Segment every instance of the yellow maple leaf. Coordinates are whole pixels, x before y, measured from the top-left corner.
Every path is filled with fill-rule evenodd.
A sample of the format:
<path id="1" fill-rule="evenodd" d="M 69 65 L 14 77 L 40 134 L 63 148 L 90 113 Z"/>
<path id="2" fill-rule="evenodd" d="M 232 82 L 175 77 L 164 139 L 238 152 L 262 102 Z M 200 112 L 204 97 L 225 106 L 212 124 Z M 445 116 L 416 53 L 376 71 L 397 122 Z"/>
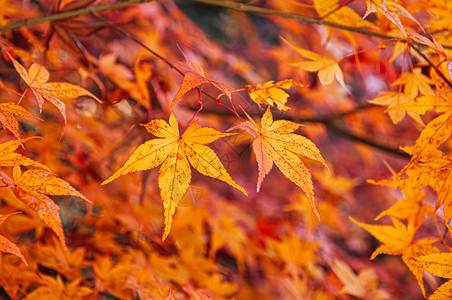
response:
<path id="1" fill-rule="evenodd" d="M 61 219 L 59 215 L 59 207 L 46 195 L 62 196 L 67 195 L 79 197 L 91 203 L 90 201 L 67 182 L 57 177 L 52 173 L 46 170 L 38 169 L 31 169 L 22 173 L 20 166 L 16 163 L 13 168 L 13 181 L 3 175 L 2 179 L 7 186 L 11 188 L 16 197 L 25 203 L 29 207 L 36 212 L 46 225 L 50 227 L 57 235 L 64 249 L 67 250 Z"/>
<path id="2" fill-rule="evenodd" d="M 294 86 L 304 87 L 304 85 L 295 80 L 291 79 L 288 79 L 274 83 L 274 81 L 269 81 L 263 84 L 259 84 L 255 86 L 249 85 L 245 87 L 248 92 L 251 99 L 255 102 L 259 104 L 265 104 L 273 106 L 275 103 L 279 110 L 284 111 L 290 108 L 285 105 L 289 96 L 283 89 L 287 90 Z"/>
<path id="3" fill-rule="evenodd" d="M 1 235 L 0 236 L 0 251 L 3 252 L 12 254 L 18 257 L 23 261 L 26 266 L 28 266 L 28 264 L 20 249 L 12 242 L 5 237 Z M 6 215 L 1 215 L 0 213 L 0 226 L 9 216 L 17 214 L 19 212 L 15 212 L 15 213 L 8 214 Z"/>
<path id="4" fill-rule="evenodd" d="M 41 120 L 36 117 L 22 107 L 13 103 L 0 103 L 0 121 L 4 128 L 12 132 L 17 139 L 20 139 L 19 128 L 19 124 L 14 116 L 21 116 L 30 117 Z"/>
<path id="5" fill-rule="evenodd" d="M 377 12 L 377 11 L 381 13 L 389 20 L 395 25 L 397 26 L 402 33 L 405 38 L 407 33 L 399 17 L 399 15 L 409 19 L 416 23 L 422 30 L 424 30 L 422 26 L 414 17 L 409 11 L 399 4 L 395 2 L 391 1 L 377 0 L 379 1 L 371 0 L 366 0 L 367 7 L 367 11 L 363 17 L 364 20 L 369 14 Z"/>
<path id="6" fill-rule="evenodd" d="M 402 258 L 403 261 L 407 266 L 416 278 L 419 285 L 424 296 L 426 295 L 425 290 L 423 283 L 423 274 L 424 270 L 418 265 L 413 262 L 410 258 L 418 256 L 427 255 L 441 252 L 436 246 L 432 245 L 439 240 L 438 239 L 428 238 L 422 238 L 424 239 L 417 240 L 403 251 Z"/>
<path id="7" fill-rule="evenodd" d="M 374 220 L 376 221 L 385 216 L 395 217 L 399 219 L 413 220 L 415 228 L 419 228 L 424 221 L 425 215 L 434 216 L 434 212 L 432 207 L 428 205 L 422 203 L 425 196 L 425 192 L 420 192 L 417 190 L 404 190 L 405 199 L 401 199 L 396 202 L 389 208 L 380 213 Z"/>
<path id="8" fill-rule="evenodd" d="M 435 253 L 416 257 L 409 257 L 407 260 L 414 265 L 415 265 L 424 270 L 429 272 L 436 276 L 444 278 L 452 278 L 452 253 Z M 452 279 L 444 284 L 436 291 L 434 293 L 429 299 L 449 299 L 451 294 L 452 288 Z M 423 286 L 420 287 L 423 288 Z"/>
<path id="9" fill-rule="evenodd" d="M 425 96 L 434 96 L 435 94 L 433 90 L 430 86 L 434 82 L 430 78 L 422 74 L 421 68 L 416 68 L 411 72 L 404 72 L 396 81 L 391 84 L 394 85 L 404 85 L 404 91 L 409 99 L 413 99 L 418 96 L 418 92 Z"/>
<path id="10" fill-rule="evenodd" d="M 404 168 L 401 172 L 403 172 L 410 168 L 420 160 L 421 158 L 430 156 L 438 147 L 448 140 L 452 133 L 452 111 L 443 114 L 437 117 L 428 123 L 424 128 L 421 133 L 419 137 L 416 141 L 414 146 L 409 147 L 405 147 L 402 149 L 412 155 L 412 157 L 410 161 Z"/>
<path id="11" fill-rule="evenodd" d="M 343 73 L 337 61 L 336 60 L 313 52 L 302 48 L 297 47 L 291 44 L 286 40 L 282 38 L 283 41 L 292 48 L 305 58 L 310 60 L 293 63 L 291 64 L 309 72 L 318 72 L 318 77 L 322 85 L 326 85 L 332 83 L 335 78 L 344 89 L 348 91 L 347 87 L 345 86 Z"/>
<path id="12" fill-rule="evenodd" d="M 48 82 L 50 75 L 48 71 L 41 65 L 33 62 L 28 71 L 8 53 L 9 56 L 17 72 L 30 88 L 37 99 L 40 110 L 42 110 L 42 106 L 44 102 L 44 99 L 55 105 L 62 115 L 66 124 L 66 104 L 61 100 L 67 100 L 76 98 L 82 96 L 88 96 L 99 102 L 101 102 L 96 96 L 83 88 L 66 82 Z"/>
<path id="13" fill-rule="evenodd" d="M 429 95 L 431 96 L 420 96 L 415 99 L 403 104 L 397 105 L 391 108 L 391 110 L 404 110 L 418 114 L 422 115 L 431 110 L 435 109 L 439 113 L 448 112 L 452 111 L 452 93 L 444 93 L 439 96 Z"/>
<path id="14" fill-rule="evenodd" d="M 389 105 L 387 111 L 393 123 L 396 124 L 403 120 L 406 114 L 406 113 L 415 120 L 418 124 L 423 124 L 423 122 L 419 115 L 413 112 L 402 110 L 397 110 L 393 107 L 399 107 L 399 106 L 409 102 L 410 100 L 405 93 L 398 92 L 394 91 L 384 91 L 382 95 L 375 98 L 369 101 L 370 103 L 383 106 Z"/>
<path id="15" fill-rule="evenodd" d="M 360 222 L 351 217 L 349 217 L 355 224 L 361 227 L 367 231 L 371 234 L 378 240 L 384 244 L 380 245 L 372 254 L 371 259 L 374 259 L 377 255 L 382 253 L 394 255 L 403 253 L 403 250 L 410 246 L 412 242 L 415 233 L 415 229 L 412 223 L 408 223 L 408 226 L 405 225 L 400 221 L 395 218 L 392 218 L 393 222 L 393 226 L 385 225 L 373 225 Z"/>
<path id="16" fill-rule="evenodd" d="M 313 0 L 314 7 L 318 14 L 323 20 L 349 26 L 358 27 L 367 27 L 375 29 L 379 28 L 373 23 L 362 19 L 353 9 L 342 4 L 344 1 L 339 2 L 338 0 Z"/>
<path id="17" fill-rule="evenodd" d="M 413 221 L 409 221 L 407 226 L 397 219 L 392 217 L 393 226 L 365 224 L 357 221 L 353 218 L 349 217 L 355 224 L 366 230 L 382 243 L 372 254 L 371 259 L 382 253 L 392 255 L 402 255 L 402 259 L 416 278 L 423 293 L 425 296 L 425 291 L 423 286 L 422 273 L 423 271 L 409 259 L 411 257 L 439 252 L 439 249 L 432 244 L 438 241 L 438 239 L 425 238 L 413 241 L 416 229 Z"/>
<path id="18" fill-rule="evenodd" d="M 155 120 L 143 125 L 148 132 L 160 138 L 150 140 L 139 146 L 121 168 L 101 184 L 107 184 L 122 175 L 137 171 L 148 170 L 160 165 L 158 184 L 163 201 L 165 220 L 165 229 L 163 235 L 163 241 L 170 232 L 172 220 L 176 208 L 183 198 L 191 180 L 191 172 L 190 165 L 203 175 L 212 177 L 221 180 L 238 189 L 247 195 L 246 191 L 232 179 L 213 150 L 204 145 L 211 143 L 220 138 L 231 135 L 230 133 L 223 133 L 208 127 L 198 127 L 198 121 L 193 122 L 182 135 L 180 135 L 177 121 L 173 113 L 169 118 L 169 123 L 163 120 Z"/>
<path id="19" fill-rule="evenodd" d="M 331 267 L 333 271 L 339 279 L 344 285 L 339 292 L 340 293 L 348 294 L 358 298 L 379 300 L 386 299 L 390 299 L 390 295 L 385 290 L 381 289 L 377 289 L 378 283 L 378 278 L 375 270 L 371 269 L 366 269 L 359 272 L 358 276 L 354 273 L 352 269 L 344 262 L 340 260 L 335 259 Z"/>
<path id="20" fill-rule="evenodd" d="M 36 137 L 30 137 L 25 139 L 19 140 L 8 141 L 0 144 L 0 167 L 12 167 L 16 164 L 26 166 L 31 166 L 41 168 L 45 170 L 50 171 L 48 167 L 42 164 L 20 154 L 14 152 L 17 148 L 25 142 Z"/>
<path id="21" fill-rule="evenodd" d="M 257 190 L 258 192 L 265 177 L 270 171 L 274 162 L 284 175 L 302 189 L 307 196 L 313 210 L 319 220 L 320 218 L 315 203 L 312 180 L 310 172 L 300 158 L 302 156 L 321 162 L 327 169 L 328 167 L 315 144 L 305 137 L 292 133 L 302 125 L 286 120 L 280 120 L 274 121 L 269 106 L 261 119 L 261 126 L 259 126 L 251 119 L 229 129 L 228 131 L 239 129 L 244 130 L 250 134 L 254 139 L 252 146 L 258 165 L 259 174 L 257 184 Z"/>

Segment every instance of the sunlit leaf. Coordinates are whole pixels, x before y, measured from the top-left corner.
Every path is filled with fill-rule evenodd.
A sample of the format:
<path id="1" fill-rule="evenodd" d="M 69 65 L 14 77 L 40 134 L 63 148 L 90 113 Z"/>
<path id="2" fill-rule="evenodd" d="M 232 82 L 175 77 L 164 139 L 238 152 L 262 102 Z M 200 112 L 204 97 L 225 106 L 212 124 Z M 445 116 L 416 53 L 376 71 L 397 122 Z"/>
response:
<path id="1" fill-rule="evenodd" d="M 265 177 L 270 171 L 274 163 L 288 179 L 292 181 L 304 191 L 307 196 L 313 210 L 318 218 L 320 217 L 316 208 L 312 181 L 310 172 L 300 158 L 303 156 L 320 162 L 328 169 L 327 165 L 314 143 L 305 137 L 292 133 L 302 125 L 288 121 L 282 120 L 274 121 L 269 106 L 261 119 L 261 124 L 259 127 L 252 119 L 229 129 L 230 130 L 242 129 L 249 133 L 254 139 L 252 144 L 254 153 L 256 157 L 259 172 L 257 184 L 257 190 L 258 192 Z"/>
<path id="2" fill-rule="evenodd" d="M 179 128 L 176 118 L 171 114 L 168 123 L 163 120 L 155 120 L 143 125 L 150 133 L 160 138 L 147 141 L 138 147 L 124 165 L 119 170 L 101 184 L 107 184 L 122 175 L 138 171 L 149 170 L 161 164 L 158 183 L 163 201 L 165 220 L 165 228 L 163 236 L 163 241 L 170 231 L 173 216 L 176 208 L 182 199 L 189 186 L 191 179 L 191 172 L 190 165 L 199 172 L 204 175 L 221 180 L 238 189 L 246 195 L 246 191 L 231 178 L 213 150 L 204 145 L 213 142 L 218 139 L 233 134 L 223 133 L 208 127 L 198 127 L 198 121 L 193 122 L 181 136 L 179 132 Z"/>
<path id="3" fill-rule="evenodd" d="M 303 87 L 304 85 L 295 80 L 291 79 L 288 79 L 274 83 L 274 81 L 269 81 L 261 85 L 259 84 L 255 86 L 249 85 L 245 85 L 251 99 L 255 102 L 259 104 L 265 104 L 273 106 L 275 103 L 279 110 L 284 111 L 290 108 L 285 105 L 289 96 L 284 90 L 284 89 L 288 90 L 293 86 Z"/>
<path id="4" fill-rule="evenodd" d="M 19 128 L 19 124 L 15 117 L 16 116 L 22 116 L 36 118 L 34 119 L 39 119 L 30 113 L 22 107 L 13 103 L 0 103 L 0 121 L 5 129 L 7 129 L 12 132 L 17 139 L 20 139 Z"/>
<path id="5" fill-rule="evenodd" d="M 208 83 L 212 84 L 216 88 L 223 94 L 227 96 L 230 101 L 232 101 L 231 91 L 234 90 L 231 86 L 217 81 L 207 79 L 202 68 L 198 66 L 188 57 L 181 51 L 187 63 L 175 62 L 171 62 L 182 69 L 184 73 L 184 77 L 183 81 L 179 90 L 173 99 L 169 110 L 173 110 L 178 100 L 185 94 L 189 91 L 201 85 Z"/>
<path id="6" fill-rule="evenodd" d="M 69 83 L 61 82 L 48 82 L 50 75 L 49 73 L 42 65 L 35 63 L 31 65 L 28 71 L 18 62 L 11 56 L 9 56 L 13 63 L 16 70 L 32 91 L 36 98 L 40 109 L 41 109 L 45 99 L 56 106 L 64 118 L 66 123 L 66 105 L 62 100 L 68 100 L 83 96 L 88 96 L 100 102 L 101 102 L 96 96 L 83 88 Z"/>
<path id="7" fill-rule="evenodd" d="M 17 148 L 25 142 L 36 137 L 31 137 L 24 139 L 20 140 L 16 140 L 5 142 L 0 145 L 0 167 L 12 167 L 16 164 L 26 166 L 31 166 L 41 168 L 45 170 L 50 171 L 48 167 L 42 164 L 20 154 L 14 152 Z"/>
<path id="8" fill-rule="evenodd" d="M 336 60 L 325 56 L 320 55 L 314 52 L 301 48 L 295 46 L 291 44 L 283 38 L 282 39 L 283 41 L 296 51 L 302 56 L 308 60 L 299 62 L 291 63 L 293 65 L 299 67 L 304 70 L 310 72 L 318 72 L 318 77 L 322 85 L 327 85 L 333 82 L 335 78 L 343 88 L 348 91 L 344 81 L 344 78 L 342 70 Z"/>
<path id="9" fill-rule="evenodd" d="M 0 251 L 3 252 L 12 254 L 18 257 L 23 261 L 26 266 L 28 266 L 28 264 L 20 249 L 16 245 L 6 238 L 4 236 L 0 235 Z M 0 225 L 10 216 L 18 213 L 16 212 L 17 213 L 13 213 L 5 215 L 0 215 Z"/>
<path id="10" fill-rule="evenodd" d="M 59 215 L 59 207 L 46 195 L 63 196 L 67 195 L 74 196 L 81 198 L 88 202 L 91 202 L 67 182 L 57 177 L 52 173 L 46 170 L 38 169 L 31 169 L 22 173 L 18 164 L 15 164 L 13 170 L 13 178 L 14 182 L 5 182 L 13 191 L 17 198 L 24 202 L 28 207 L 37 212 L 40 217 L 57 235 L 64 248 L 67 249 L 61 219 Z"/>

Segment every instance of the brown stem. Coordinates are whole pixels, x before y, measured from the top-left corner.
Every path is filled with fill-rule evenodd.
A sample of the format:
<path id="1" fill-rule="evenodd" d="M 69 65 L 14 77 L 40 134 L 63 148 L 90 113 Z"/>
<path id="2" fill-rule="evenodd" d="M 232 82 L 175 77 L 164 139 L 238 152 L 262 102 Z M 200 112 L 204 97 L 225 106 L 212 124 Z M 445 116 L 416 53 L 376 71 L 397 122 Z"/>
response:
<path id="1" fill-rule="evenodd" d="M 322 19 L 318 18 L 307 17 L 296 14 L 278 11 L 271 9 L 248 5 L 240 3 L 234 2 L 214 0 L 193 0 L 193 1 L 209 5 L 217 6 L 232 9 L 238 10 L 243 12 L 247 12 L 260 14 L 277 16 L 285 18 L 294 19 L 303 22 L 307 23 L 311 23 L 335 28 L 370 36 L 376 37 L 387 40 L 397 40 L 401 42 L 407 42 L 404 40 L 400 40 L 400 37 L 392 36 L 379 33 L 356 27 L 344 25 L 326 21 Z M 443 46 L 443 48 L 452 49 L 452 46 Z"/>
<path id="2" fill-rule="evenodd" d="M 350 140 L 358 142 L 393 155 L 408 159 L 412 158 L 409 154 L 397 148 L 384 144 L 378 142 L 368 138 L 357 135 L 347 129 L 340 126 L 336 124 L 336 121 L 346 116 L 367 108 L 374 107 L 373 105 L 366 104 L 356 108 L 352 110 L 324 118 L 300 118 L 288 117 L 284 118 L 296 121 L 300 123 L 320 123 L 325 125 L 327 129 L 347 138 Z M 232 116 L 232 114 L 226 111 L 222 111 L 205 109 L 201 113 L 213 113 L 219 115 Z M 261 115 L 249 114 L 252 116 L 259 116 Z M 195 110 L 195 108 L 187 107 L 189 109 Z"/>
<path id="3" fill-rule="evenodd" d="M 132 0 L 130 1 L 118 2 L 110 4 L 88 7 L 50 15 L 31 19 L 25 20 L 20 21 L 3 26 L 0 27 L 0 32 L 17 29 L 23 27 L 41 23 L 61 20 L 88 14 L 121 8 L 143 3 L 152 2 L 156 0 Z"/>

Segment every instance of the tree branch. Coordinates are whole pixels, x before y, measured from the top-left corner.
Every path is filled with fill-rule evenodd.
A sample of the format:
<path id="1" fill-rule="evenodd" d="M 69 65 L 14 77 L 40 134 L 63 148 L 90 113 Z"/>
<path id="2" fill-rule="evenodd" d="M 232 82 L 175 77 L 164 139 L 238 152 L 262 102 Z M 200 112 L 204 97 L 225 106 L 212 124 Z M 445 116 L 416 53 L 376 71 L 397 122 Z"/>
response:
<path id="1" fill-rule="evenodd" d="M 407 42 L 399 37 L 387 35 L 356 27 L 348 26 L 331 22 L 326 21 L 322 19 L 318 18 L 307 17 L 291 13 L 288 13 L 274 10 L 240 3 L 224 1 L 214 0 L 193 0 L 193 1 L 209 5 L 222 7 L 241 11 L 266 15 L 272 15 L 281 17 L 285 18 L 294 19 L 303 22 L 316 24 L 335 28 L 357 33 L 369 36 L 377 37 L 382 39 L 389 40 L 393 39 L 402 42 Z M 443 46 L 443 48 L 448 49 L 452 49 L 452 46 Z M 413 43 L 419 44 L 420 43 L 412 42 Z"/>
<path id="2" fill-rule="evenodd" d="M 428 63 L 436 72 L 452 89 L 452 83 L 435 65 L 419 48 L 411 43 L 410 42 L 410 47 L 411 47 Z"/>
<path id="3" fill-rule="evenodd" d="M 59 13 L 41 17 L 25 20 L 20 21 L 13 23 L 0 27 L 0 32 L 17 29 L 23 27 L 41 23 L 61 20 L 88 14 L 93 13 L 116 9 L 122 8 L 138 4 L 152 2 L 156 0 L 129 0 L 131 1 L 118 2 L 110 4 L 97 6 L 93 6 L 75 10 Z"/>
<path id="4" fill-rule="evenodd" d="M 336 123 L 337 120 L 361 110 L 375 106 L 373 105 L 367 105 L 367 104 L 358 107 L 352 110 L 328 117 L 324 118 L 307 118 L 287 117 L 283 117 L 280 119 L 286 119 L 299 122 L 300 123 L 317 123 L 324 124 L 327 129 L 350 140 L 364 144 L 371 147 L 393 155 L 408 159 L 412 158 L 409 154 L 397 148 L 384 144 L 378 142 L 368 138 L 357 135 L 349 130 L 338 125 Z M 212 113 L 217 115 L 232 116 L 230 112 L 225 111 L 211 110 L 207 109 L 203 109 L 200 113 Z M 185 108 L 192 110 L 197 110 L 194 108 L 185 106 Z M 250 114 L 250 116 L 256 116 L 260 117 L 260 115 L 254 114 Z"/>

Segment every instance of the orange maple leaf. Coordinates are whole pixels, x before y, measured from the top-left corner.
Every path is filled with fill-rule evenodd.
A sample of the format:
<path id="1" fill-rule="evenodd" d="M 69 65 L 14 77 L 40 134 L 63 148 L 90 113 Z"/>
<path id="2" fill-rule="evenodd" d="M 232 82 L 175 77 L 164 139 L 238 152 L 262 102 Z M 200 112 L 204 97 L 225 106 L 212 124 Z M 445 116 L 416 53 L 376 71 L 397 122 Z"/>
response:
<path id="1" fill-rule="evenodd" d="M 223 181 L 238 189 L 247 195 L 246 191 L 232 179 L 213 150 L 204 145 L 211 143 L 220 138 L 231 135 L 231 133 L 222 133 L 211 128 L 205 127 L 198 128 L 198 121 L 193 122 L 182 135 L 180 135 L 177 121 L 173 113 L 169 118 L 169 123 L 163 120 L 153 120 L 146 124 L 141 124 L 151 133 L 160 138 L 147 141 L 138 147 L 124 165 L 101 185 L 107 184 L 122 175 L 137 171 L 148 170 L 156 167 L 161 164 L 158 182 L 163 201 L 165 220 L 165 229 L 163 235 L 163 241 L 169 234 L 175 209 L 183 198 L 191 180 L 191 174 L 190 165 L 203 175 L 209 176 Z"/>
<path id="2" fill-rule="evenodd" d="M 23 261 L 26 266 L 28 266 L 28 264 L 20 249 L 13 243 L 2 235 L 0 235 L 0 251 L 7 253 L 9 253 L 19 257 Z M 19 212 L 9 214 L 5 215 L 0 215 L 0 225 L 10 216 L 19 213 Z"/>
<path id="3" fill-rule="evenodd" d="M 16 164 L 26 166 L 31 166 L 41 168 L 50 172 L 50 169 L 46 166 L 42 164 L 20 154 L 14 152 L 17 148 L 25 142 L 29 140 L 38 137 L 30 137 L 25 139 L 20 140 L 16 140 L 5 142 L 0 145 L 0 167 L 12 167 Z"/>
<path id="4" fill-rule="evenodd" d="M 0 121 L 5 129 L 7 129 L 14 134 L 17 139 L 20 139 L 19 126 L 18 122 L 14 116 L 21 116 L 30 117 L 41 120 L 33 115 L 22 107 L 13 103 L 0 103 Z"/>
<path id="5" fill-rule="evenodd" d="M 31 169 L 22 173 L 20 166 L 16 163 L 13 168 L 13 179 L 12 181 L 7 177 L 2 174 L 1 178 L 6 185 L 11 188 L 16 197 L 22 201 L 33 210 L 38 213 L 39 217 L 56 233 L 64 249 L 67 250 L 61 219 L 59 215 L 59 207 L 46 195 L 61 196 L 67 195 L 79 197 L 90 203 L 90 201 L 67 182 L 57 177 L 49 171 L 40 169 Z"/>
<path id="6" fill-rule="evenodd" d="M 170 62 L 176 65 L 183 70 L 184 78 L 180 88 L 176 95 L 173 99 L 169 110 L 173 110 L 173 109 L 180 97 L 192 89 L 204 84 L 209 83 L 213 85 L 216 88 L 221 91 L 221 95 L 226 95 L 231 102 L 232 100 L 231 92 L 235 89 L 231 86 L 214 80 L 210 80 L 205 77 L 205 74 L 202 68 L 198 66 L 181 51 L 182 53 L 187 62 L 188 63 L 176 62 Z"/>
<path id="7" fill-rule="evenodd" d="M 28 71 L 8 53 L 9 56 L 17 72 L 30 88 L 37 99 L 40 110 L 42 110 L 42 106 L 44 102 L 44 99 L 56 106 L 62 115 L 66 124 L 66 104 L 61 100 L 68 100 L 83 96 L 88 96 L 99 102 L 102 102 L 96 96 L 83 88 L 69 83 L 61 82 L 48 82 L 50 75 L 48 71 L 41 65 L 33 62 Z"/>
<path id="8" fill-rule="evenodd" d="M 244 130 L 250 134 L 254 139 L 252 146 L 258 165 L 259 174 L 257 184 L 258 193 L 265 176 L 271 171 L 274 162 L 284 175 L 302 189 L 307 196 L 312 208 L 318 219 L 320 219 L 315 203 L 311 174 L 305 165 L 299 157 L 303 156 L 321 162 L 327 169 L 328 167 L 315 144 L 305 137 L 292 133 L 302 125 L 296 123 L 284 120 L 273 121 L 273 117 L 268 107 L 261 120 L 261 126 L 259 126 L 248 116 L 249 120 L 231 128 L 227 131 L 239 129 Z"/>

